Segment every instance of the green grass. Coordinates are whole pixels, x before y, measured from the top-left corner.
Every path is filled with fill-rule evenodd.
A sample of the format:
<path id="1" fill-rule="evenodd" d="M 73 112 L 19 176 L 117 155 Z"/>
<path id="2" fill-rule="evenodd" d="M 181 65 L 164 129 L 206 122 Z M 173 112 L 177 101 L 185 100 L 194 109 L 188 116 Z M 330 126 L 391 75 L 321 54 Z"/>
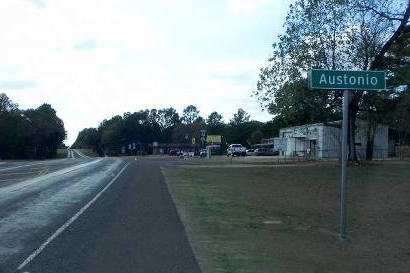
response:
<path id="1" fill-rule="evenodd" d="M 57 153 L 56 158 L 66 158 L 67 156 L 67 149 L 57 149 Z"/>
<path id="2" fill-rule="evenodd" d="M 350 243 L 342 245 L 337 241 L 338 229 L 340 167 L 333 163 L 319 163 L 315 166 L 279 167 L 231 168 L 227 166 L 199 168 L 192 167 L 164 168 L 163 171 L 204 273 L 233 272 L 241 273 L 260 272 L 406 272 L 410 265 L 410 238 L 409 234 L 410 218 L 410 164 L 403 162 L 377 162 L 349 168 L 348 197 Z M 273 221 L 273 224 L 266 224 L 267 221 Z"/>

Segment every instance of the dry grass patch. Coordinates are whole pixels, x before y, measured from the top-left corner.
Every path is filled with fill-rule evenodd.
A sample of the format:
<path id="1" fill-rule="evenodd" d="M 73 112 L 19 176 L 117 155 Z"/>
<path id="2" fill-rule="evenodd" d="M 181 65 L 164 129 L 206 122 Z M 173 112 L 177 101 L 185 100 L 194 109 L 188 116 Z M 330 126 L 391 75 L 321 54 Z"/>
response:
<path id="1" fill-rule="evenodd" d="M 334 164 L 321 164 L 287 168 L 164 168 L 163 170 L 204 272 L 236 272 L 240 273 L 257 272 L 316 272 L 384 272 L 409 272 L 410 262 L 410 164 L 405 162 L 377 162 L 349 168 L 348 202 L 349 216 L 349 232 L 350 242 L 344 245 L 340 244 L 337 239 L 338 228 L 340 168 Z"/>

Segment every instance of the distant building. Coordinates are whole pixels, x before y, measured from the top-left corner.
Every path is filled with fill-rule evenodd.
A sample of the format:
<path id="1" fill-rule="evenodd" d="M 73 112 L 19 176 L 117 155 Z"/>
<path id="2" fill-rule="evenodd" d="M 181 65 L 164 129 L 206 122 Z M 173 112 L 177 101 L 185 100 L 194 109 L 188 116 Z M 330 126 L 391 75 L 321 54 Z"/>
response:
<path id="1" fill-rule="evenodd" d="M 278 150 L 280 155 L 293 156 L 303 156 L 308 155 L 317 158 L 336 158 L 340 157 L 341 151 L 341 140 L 342 138 L 341 121 L 334 121 L 334 122 L 310 124 L 280 129 L 279 137 L 273 139 L 275 149 Z M 394 141 L 392 139 L 389 147 L 389 126 L 382 125 L 378 125 L 375 131 L 373 151 L 373 158 L 387 158 L 389 154 L 389 148 L 394 150 Z M 367 123 L 363 121 L 357 121 L 356 126 L 356 137 L 355 142 L 357 154 L 360 160 L 366 158 L 367 137 L 368 129 Z"/>

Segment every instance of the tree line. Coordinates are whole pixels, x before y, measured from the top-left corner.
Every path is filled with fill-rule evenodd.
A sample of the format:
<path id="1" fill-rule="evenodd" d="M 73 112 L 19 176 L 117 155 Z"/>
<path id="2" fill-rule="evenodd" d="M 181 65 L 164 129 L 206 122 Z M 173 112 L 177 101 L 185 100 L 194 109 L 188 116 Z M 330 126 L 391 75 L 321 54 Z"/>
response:
<path id="1" fill-rule="evenodd" d="M 52 158 L 56 157 L 58 147 L 63 145 L 62 143 L 66 136 L 66 134 L 63 121 L 56 115 L 56 111 L 48 104 L 43 104 L 36 109 L 20 110 L 17 104 L 13 103 L 4 93 L 0 93 L 0 159 L 39 159 Z"/>
<path id="2" fill-rule="evenodd" d="M 213 112 L 205 118 L 201 116 L 197 107 L 193 105 L 189 105 L 183 111 L 182 116 L 173 108 L 142 110 L 133 113 L 125 112 L 122 116 L 118 115 L 107 120 L 103 120 L 97 128 L 87 128 L 80 131 L 76 140 L 71 148 L 89 148 L 94 150 L 101 155 L 105 154 L 116 155 L 120 153 L 122 147 L 128 147 L 129 143 L 151 144 L 154 142 L 164 143 L 185 144 L 192 143 L 192 138 L 195 138 L 198 144 L 201 130 L 207 130 L 207 134 L 223 136 L 223 143 L 239 143 L 245 146 L 249 146 L 260 142 L 263 137 L 272 137 L 275 131 L 279 132 L 280 124 L 273 122 L 263 122 L 251 120 L 249 114 L 240 107 L 227 124 L 224 121 L 222 115 L 217 112 Z"/>
<path id="3" fill-rule="evenodd" d="M 410 103 L 409 99 L 410 67 L 410 0 L 297 0 L 290 7 L 284 23 L 285 31 L 273 45 L 272 55 L 267 66 L 261 68 L 258 82 L 253 94 L 268 111 L 287 125 L 299 125 L 315 122 L 325 122 L 341 118 L 343 91 L 308 91 L 307 74 L 311 68 L 335 70 L 383 70 L 387 72 L 387 90 L 378 92 L 350 91 L 349 116 L 350 135 L 349 140 L 349 158 L 357 161 L 355 140 L 356 124 L 357 118 L 366 121 L 368 125 L 367 145 L 366 150 L 367 159 L 371 159 L 376 126 L 380 122 L 398 130 L 399 141 L 405 141 L 410 136 Z"/>

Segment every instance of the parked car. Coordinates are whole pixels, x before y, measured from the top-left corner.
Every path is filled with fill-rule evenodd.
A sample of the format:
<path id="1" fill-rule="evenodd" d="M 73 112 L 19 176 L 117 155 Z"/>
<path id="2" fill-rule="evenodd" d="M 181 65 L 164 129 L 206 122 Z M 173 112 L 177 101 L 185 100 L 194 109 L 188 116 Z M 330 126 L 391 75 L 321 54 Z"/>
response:
<path id="1" fill-rule="evenodd" d="M 201 158 L 202 157 L 206 157 L 207 155 L 207 149 L 201 149 L 199 154 Z"/>
<path id="2" fill-rule="evenodd" d="M 189 156 L 188 152 L 182 151 L 181 152 L 179 155 L 180 158 L 188 158 Z"/>
<path id="3" fill-rule="evenodd" d="M 246 155 L 249 156 L 254 156 L 255 154 L 255 149 L 249 149 L 247 150 L 246 151 Z"/>
<path id="4" fill-rule="evenodd" d="M 178 156 L 180 152 L 178 149 L 171 149 L 168 153 L 168 155 L 173 156 Z"/>
<path id="5" fill-rule="evenodd" d="M 258 156 L 262 156 L 266 155 L 267 151 L 267 149 L 263 148 L 258 148 L 254 150 L 255 155 Z"/>
<path id="6" fill-rule="evenodd" d="M 227 156 L 246 156 L 246 148 L 244 147 L 240 144 L 232 144 L 228 147 L 227 152 Z"/>
<path id="7" fill-rule="evenodd" d="M 274 156 L 279 155 L 279 152 L 272 149 L 266 148 L 258 148 L 254 150 L 255 154 L 255 155 L 260 156 Z"/>
<path id="8" fill-rule="evenodd" d="M 275 150 L 272 150 L 271 153 L 272 156 L 278 156 L 279 155 L 279 151 Z"/>
<path id="9" fill-rule="evenodd" d="M 178 154 L 180 158 L 185 158 L 194 157 L 194 152 L 182 151 Z"/>

